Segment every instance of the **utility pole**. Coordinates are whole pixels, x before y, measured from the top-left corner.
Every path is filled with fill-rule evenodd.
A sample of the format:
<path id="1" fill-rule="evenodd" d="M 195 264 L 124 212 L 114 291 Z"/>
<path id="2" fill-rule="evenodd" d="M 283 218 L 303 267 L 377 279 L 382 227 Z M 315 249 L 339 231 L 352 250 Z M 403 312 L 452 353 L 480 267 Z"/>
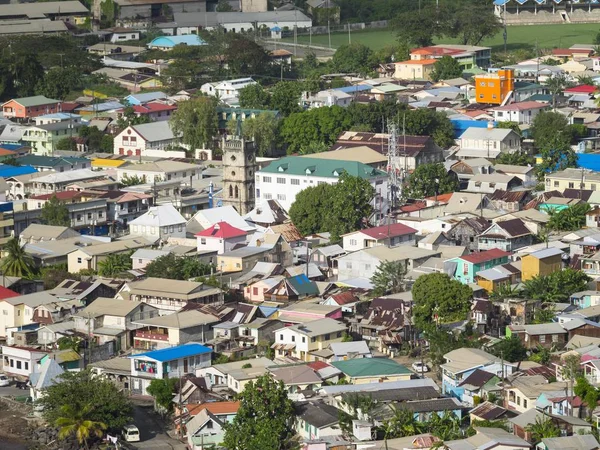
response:
<path id="1" fill-rule="evenodd" d="M 506 2 L 504 5 L 503 25 L 504 25 L 503 37 L 504 43 L 504 52 L 506 55 L 507 51 L 507 33 L 506 14 Z"/>
<path id="2" fill-rule="evenodd" d="M 351 31 L 350 24 L 349 22 L 347 23 L 348 29 L 348 34 L 349 44 L 351 44 Z"/>
<path id="3" fill-rule="evenodd" d="M 539 81 L 539 80 L 540 60 L 538 44 L 538 40 L 536 38 L 536 60 L 537 64 L 536 77 L 536 83 L 540 82 Z"/>
<path id="4" fill-rule="evenodd" d="M 331 50 L 331 39 L 330 24 L 329 17 L 327 23 L 328 35 L 329 47 Z"/>

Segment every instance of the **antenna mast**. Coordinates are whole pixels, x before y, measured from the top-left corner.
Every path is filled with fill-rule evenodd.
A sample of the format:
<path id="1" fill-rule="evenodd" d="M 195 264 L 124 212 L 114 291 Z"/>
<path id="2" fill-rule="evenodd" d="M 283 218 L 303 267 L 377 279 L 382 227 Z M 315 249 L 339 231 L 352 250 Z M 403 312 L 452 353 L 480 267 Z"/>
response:
<path id="1" fill-rule="evenodd" d="M 390 213 L 395 208 L 400 188 L 399 172 L 400 172 L 398 165 L 398 141 L 397 128 L 395 123 L 389 124 L 388 122 L 388 150 L 387 154 L 388 160 L 387 164 L 389 200 Z"/>

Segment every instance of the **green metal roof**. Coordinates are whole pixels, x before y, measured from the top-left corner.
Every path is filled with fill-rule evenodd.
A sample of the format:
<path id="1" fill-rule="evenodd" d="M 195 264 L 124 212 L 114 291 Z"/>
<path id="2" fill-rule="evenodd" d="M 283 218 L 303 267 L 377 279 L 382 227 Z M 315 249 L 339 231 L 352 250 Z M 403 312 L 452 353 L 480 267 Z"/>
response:
<path id="1" fill-rule="evenodd" d="M 57 103 L 61 102 L 58 100 L 50 99 L 42 95 L 37 96 L 27 97 L 22 98 L 14 99 L 14 101 L 25 107 L 28 107 L 44 105 Z"/>
<path id="2" fill-rule="evenodd" d="M 303 157 L 291 156 L 282 158 L 273 162 L 261 170 L 262 173 L 285 174 L 291 175 L 320 177 L 327 178 L 338 178 L 344 171 L 351 175 L 365 179 L 369 179 L 377 177 L 387 176 L 386 172 L 371 167 L 363 163 L 351 161 L 332 160 Z"/>
<path id="3" fill-rule="evenodd" d="M 351 378 L 380 376 L 385 375 L 405 375 L 412 374 L 412 372 L 404 366 L 390 359 L 378 358 L 364 358 L 360 359 L 354 359 L 342 361 L 336 361 L 329 363 Z"/>
<path id="4" fill-rule="evenodd" d="M 57 165 L 61 165 L 74 164 L 80 162 L 89 161 L 88 159 L 80 157 L 57 157 L 29 154 L 18 158 L 18 162 L 22 165 L 29 165 L 38 166 L 53 167 Z"/>

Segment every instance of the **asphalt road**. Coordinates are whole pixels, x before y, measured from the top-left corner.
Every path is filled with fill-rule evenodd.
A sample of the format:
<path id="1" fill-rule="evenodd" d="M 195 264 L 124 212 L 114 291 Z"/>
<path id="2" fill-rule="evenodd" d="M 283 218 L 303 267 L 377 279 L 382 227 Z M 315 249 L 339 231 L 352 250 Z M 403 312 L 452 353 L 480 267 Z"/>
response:
<path id="1" fill-rule="evenodd" d="M 30 392 L 29 389 L 23 390 L 22 389 L 18 389 L 13 385 L 10 386 L 0 387 L 0 397 L 17 397 L 25 395 L 29 395 Z"/>
<path id="2" fill-rule="evenodd" d="M 140 442 L 130 444 L 138 449 L 167 450 L 186 450 L 186 445 L 174 439 L 167 434 L 165 425 L 162 419 L 154 412 L 152 407 L 140 406 L 135 405 L 134 408 L 134 418 L 133 423 L 137 426 L 140 431 Z"/>

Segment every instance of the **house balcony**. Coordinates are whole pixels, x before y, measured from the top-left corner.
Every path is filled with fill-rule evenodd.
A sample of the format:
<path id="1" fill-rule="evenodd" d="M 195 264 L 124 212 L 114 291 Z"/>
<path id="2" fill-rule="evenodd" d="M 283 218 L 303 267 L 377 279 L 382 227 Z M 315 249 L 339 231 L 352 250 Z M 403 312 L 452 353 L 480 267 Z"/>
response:
<path id="1" fill-rule="evenodd" d="M 8 219 L 0 220 L 0 228 L 9 227 L 13 227 L 14 225 L 14 220 L 11 218 Z"/>
<path id="2" fill-rule="evenodd" d="M 138 330 L 135 334 L 135 338 L 138 339 L 154 340 L 163 341 L 168 341 L 168 334 L 163 333 L 156 331 L 142 331 Z"/>
<path id="3" fill-rule="evenodd" d="M 52 140 L 46 135 L 26 135 L 28 136 L 23 136 L 23 141 L 28 142 L 41 142 L 48 143 Z"/>

